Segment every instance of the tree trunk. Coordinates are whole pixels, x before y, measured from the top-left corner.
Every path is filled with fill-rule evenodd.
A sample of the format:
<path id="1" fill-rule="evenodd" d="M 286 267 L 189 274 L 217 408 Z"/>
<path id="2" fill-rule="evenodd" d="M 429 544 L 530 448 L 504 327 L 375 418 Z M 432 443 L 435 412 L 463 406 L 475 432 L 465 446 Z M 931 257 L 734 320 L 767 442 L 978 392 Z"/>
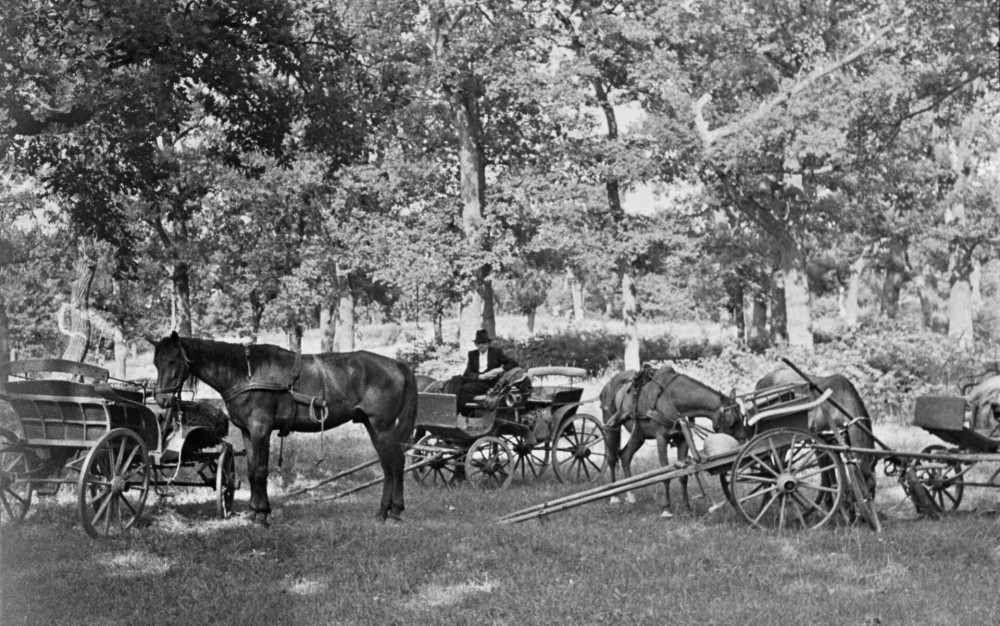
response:
<path id="1" fill-rule="evenodd" d="M 124 333 L 120 325 L 115 324 L 113 331 L 114 370 L 112 375 L 123 380 L 127 380 L 127 360 L 129 353 L 129 347 L 125 339 Z"/>
<path id="2" fill-rule="evenodd" d="M 444 312 L 443 308 L 437 308 L 434 312 L 433 318 L 434 336 L 434 341 L 436 346 L 440 346 L 444 344 L 443 331 L 443 326 Z"/>
<path id="3" fill-rule="evenodd" d="M 302 352 L 303 327 L 302 324 L 297 321 L 290 324 L 286 331 L 286 336 L 288 349 L 294 352 Z"/>
<path id="4" fill-rule="evenodd" d="M 785 291 L 783 276 L 781 273 L 776 271 L 771 275 L 770 324 L 770 338 L 772 345 L 787 340 L 787 319 Z"/>
<path id="5" fill-rule="evenodd" d="M 572 299 L 573 313 L 573 319 L 577 321 L 581 321 L 585 319 L 585 315 L 584 292 L 583 283 L 575 273 L 571 271 L 568 274 L 568 281 Z"/>
<path id="6" fill-rule="evenodd" d="M 74 266 L 75 277 L 71 290 L 70 304 L 67 308 L 70 319 L 69 329 L 63 332 L 69 335 L 69 341 L 62 355 L 63 359 L 82 362 L 86 357 L 90 348 L 91 332 L 91 326 L 89 318 L 89 294 L 97 269 L 97 264 L 82 254 Z M 60 318 L 64 314 L 60 311 Z"/>
<path id="7" fill-rule="evenodd" d="M 974 345 L 973 320 L 974 316 L 971 277 L 973 273 L 973 267 L 971 255 L 964 251 L 953 251 L 951 261 L 950 289 L 948 303 L 948 336 L 957 340 L 960 348 L 971 349 Z"/>
<path id="8" fill-rule="evenodd" d="M 494 292 L 491 278 L 487 277 L 483 278 L 481 285 L 482 303 L 482 328 L 486 329 L 491 337 L 496 337 L 496 330 L 495 307 Z"/>
<path id="9" fill-rule="evenodd" d="M 181 261 L 174 264 L 172 276 L 173 293 L 175 312 L 174 327 L 181 336 L 192 336 L 191 300 L 190 291 L 189 266 L 186 262 Z"/>
<path id="10" fill-rule="evenodd" d="M 984 299 L 982 293 L 982 262 L 977 258 L 973 258 L 971 262 L 972 269 L 969 278 L 971 290 L 971 302 L 974 313 L 982 310 L 984 303 Z"/>
<path id="11" fill-rule="evenodd" d="M 258 341 L 262 318 L 265 308 L 265 304 L 261 298 L 258 289 L 252 289 L 249 296 L 251 308 L 251 321 L 249 343 L 255 345 Z"/>
<path id="12" fill-rule="evenodd" d="M 482 327 L 482 312 L 483 304 L 482 299 L 478 291 L 471 293 L 467 293 L 460 302 L 459 315 L 459 344 L 460 348 L 464 346 L 472 346 L 476 330 Z"/>
<path id="13" fill-rule="evenodd" d="M 0 294 L 0 364 L 8 362 L 11 358 L 11 347 L 9 331 L 9 323 L 6 308 L 6 303 L 2 292 Z M 6 381 L 0 380 L 0 386 Z"/>
<path id="14" fill-rule="evenodd" d="M 767 332 L 767 299 L 762 292 L 758 292 L 752 295 L 750 320 L 747 337 L 747 345 L 754 350 L 764 350 L 769 344 Z"/>
<path id="15" fill-rule="evenodd" d="M 349 352 L 355 350 L 355 301 L 353 293 L 348 289 L 342 291 L 339 302 L 339 309 L 338 313 L 339 325 L 337 333 L 339 337 L 339 352 Z"/>
<path id="16" fill-rule="evenodd" d="M 336 329 L 336 318 L 334 306 L 323 304 L 320 309 L 320 318 L 321 352 L 331 352 L 335 351 Z"/>
<path id="17" fill-rule="evenodd" d="M 850 329 L 857 328 L 860 314 L 859 297 L 862 275 L 866 265 L 866 259 L 862 256 L 851 263 L 847 287 L 845 292 L 843 305 L 844 309 L 843 319 L 846 327 Z"/>
<path id="18" fill-rule="evenodd" d="M 626 335 L 626 343 L 624 357 L 624 369 L 639 369 L 641 364 L 640 357 L 637 315 L 637 289 L 631 271 L 627 270 L 622 273 L 623 316 Z"/>
<path id="19" fill-rule="evenodd" d="M 482 151 L 481 124 L 478 107 L 478 93 L 472 76 L 468 76 L 465 84 L 457 92 L 452 104 L 458 143 L 459 180 L 464 234 L 478 249 L 482 244 L 479 240 L 485 206 L 485 162 Z M 478 273 L 474 282 L 463 295 L 460 315 L 459 340 L 460 345 L 471 344 L 476 330 L 491 325 L 495 327 L 495 320 L 486 318 L 494 314 L 492 301 L 484 306 L 483 297 L 492 298 L 492 288 L 487 286 L 487 268 L 483 267 Z"/>
<path id="20" fill-rule="evenodd" d="M 535 331 L 536 315 L 537 307 L 532 307 L 526 311 L 527 322 L 527 326 L 529 335 L 534 335 Z"/>
<path id="21" fill-rule="evenodd" d="M 782 274 L 784 289 L 785 310 L 787 335 L 790 346 L 806 348 L 810 351 L 813 347 L 813 338 L 811 330 L 811 320 L 810 299 L 805 256 L 800 246 L 792 242 L 787 242 L 781 249 Z"/>
<path id="22" fill-rule="evenodd" d="M 732 322 L 736 328 L 736 336 L 739 343 L 746 343 L 746 316 L 744 303 L 745 301 L 745 293 L 742 285 L 738 285 L 729 293 L 729 302 L 728 311 Z"/>
<path id="23" fill-rule="evenodd" d="M 915 280 L 915 284 L 920 301 L 921 309 L 921 314 L 923 327 L 929 330 L 934 330 L 934 321 L 937 313 L 940 308 L 940 297 L 937 278 L 929 266 L 925 266 L 922 272 Z"/>

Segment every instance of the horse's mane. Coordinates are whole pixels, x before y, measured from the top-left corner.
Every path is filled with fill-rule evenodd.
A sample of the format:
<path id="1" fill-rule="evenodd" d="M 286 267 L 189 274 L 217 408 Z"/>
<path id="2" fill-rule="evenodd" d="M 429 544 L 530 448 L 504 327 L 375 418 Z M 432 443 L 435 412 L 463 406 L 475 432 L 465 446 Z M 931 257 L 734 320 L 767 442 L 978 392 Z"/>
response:
<path id="1" fill-rule="evenodd" d="M 717 396 L 724 401 L 724 404 L 727 404 L 729 400 L 729 396 L 714 388 L 684 373 L 677 372 L 671 368 L 671 370 L 678 378 L 682 377 L 694 386 L 700 389 L 711 393 Z"/>
<path id="2" fill-rule="evenodd" d="M 181 341 L 190 358 L 205 363 L 210 363 L 216 366 L 228 364 L 237 369 L 243 370 L 247 368 L 247 345 L 215 340 L 187 337 L 183 337 Z M 277 371 L 282 371 L 282 366 L 277 363 L 282 361 L 281 357 L 294 354 L 293 352 L 272 344 L 249 344 L 250 365 L 255 376 L 259 373 L 264 373 L 273 367 Z"/>

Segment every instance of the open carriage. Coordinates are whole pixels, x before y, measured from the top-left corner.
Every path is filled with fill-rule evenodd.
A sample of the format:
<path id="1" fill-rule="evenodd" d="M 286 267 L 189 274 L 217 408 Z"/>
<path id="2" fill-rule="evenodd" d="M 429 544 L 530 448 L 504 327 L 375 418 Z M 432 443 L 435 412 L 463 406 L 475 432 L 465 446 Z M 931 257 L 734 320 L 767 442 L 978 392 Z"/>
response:
<path id="1" fill-rule="evenodd" d="M 236 485 L 233 447 L 223 439 L 229 426 L 224 412 L 200 403 L 182 402 L 164 411 L 150 402 L 153 393 L 142 384 L 111 378 L 107 370 L 93 365 L 56 359 L 14 361 L 0 366 L 0 398 L 12 406 L 21 430 L 0 429 L 0 522 L 19 523 L 27 516 L 33 495 L 54 495 L 63 483 L 77 486 L 77 505 L 84 530 L 93 537 L 118 536 L 139 522 L 150 488 L 163 497 L 173 495 L 175 487 L 204 486 L 216 490 L 216 512 L 221 518 L 230 514 Z"/>
<path id="2" fill-rule="evenodd" d="M 550 465 L 557 479 L 563 482 L 590 482 L 596 480 L 606 469 L 606 452 L 603 427 L 600 418 L 580 411 L 583 389 L 572 384 L 539 384 L 556 377 L 571 380 L 587 376 L 585 369 L 570 367 L 538 367 L 526 371 L 532 382 L 530 393 L 523 395 L 515 391 L 481 398 L 470 407 L 472 415 L 468 417 L 456 414 L 456 397 L 447 393 L 424 392 L 418 393 L 418 414 L 414 444 L 409 447 L 409 470 L 420 483 L 451 486 L 463 478 L 484 489 L 504 489 L 515 479 L 531 480 L 541 476 Z"/>

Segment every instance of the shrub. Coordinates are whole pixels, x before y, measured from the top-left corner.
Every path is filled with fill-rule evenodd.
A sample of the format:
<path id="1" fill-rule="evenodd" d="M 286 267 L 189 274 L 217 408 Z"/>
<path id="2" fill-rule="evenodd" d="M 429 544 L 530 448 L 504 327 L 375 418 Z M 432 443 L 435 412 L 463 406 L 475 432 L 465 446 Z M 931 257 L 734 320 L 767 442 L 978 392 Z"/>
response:
<path id="1" fill-rule="evenodd" d="M 498 339 L 497 344 L 525 367 L 552 365 L 563 365 L 583 368 L 595 376 L 611 368 L 616 369 L 621 360 L 626 340 L 626 336 L 603 331 L 567 331 L 554 334 L 542 334 L 522 340 Z M 696 360 L 720 355 L 723 347 L 706 339 L 678 340 L 670 336 L 640 339 L 640 353 L 644 361 L 657 362 L 683 360 Z"/>

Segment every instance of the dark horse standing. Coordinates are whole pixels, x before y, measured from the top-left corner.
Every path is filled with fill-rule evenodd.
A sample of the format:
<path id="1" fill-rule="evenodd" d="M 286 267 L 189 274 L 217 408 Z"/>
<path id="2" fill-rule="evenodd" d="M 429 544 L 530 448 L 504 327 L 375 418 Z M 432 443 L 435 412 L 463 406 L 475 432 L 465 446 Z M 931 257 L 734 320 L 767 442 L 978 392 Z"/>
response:
<path id="1" fill-rule="evenodd" d="M 711 420 L 715 431 L 728 433 L 736 423 L 739 409 L 733 397 L 721 393 L 702 383 L 667 366 L 656 371 L 647 379 L 639 378 L 638 396 L 629 387 L 636 375 L 636 371 L 628 370 L 616 374 L 602 389 L 600 396 L 612 483 L 616 480 L 616 466 L 620 460 L 625 478 L 631 477 L 631 460 L 646 439 L 656 439 L 660 465 L 665 466 L 668 462 L 668 446 L 675 445 L 678 459 L 686 459 L 689 453 L 688 444 L 680 428 L 679 420 L 705 416 Z M 665 505 L 661 517 L 671 517 L 669 481 L 665 481 Z M 621 427 L 631 423 L 629 440 L 624 448 L 620 449 Z M 685 506 L 690 510 L 687 488 L 687 475 L 680 478 Z"/>
<path id="2" fill-rule="evenodd" d="M 807 374 L 809 380 L 805 381 L 798 373 L 789 368 L 781 368 L 766 375 L 756 383 L 755 389 L 759 390 L 780 385 L 806 382 L 810 382 L 824 391 L 828 389 L 832 391 L 831 399 L 842 407 L 850 416 L 844 414 L 830 402 L 825 402 L 810 411 L 808 418 L 808 427 L 811 432 L 818 433 L 826 431 L 837 432 L 846 425 L 846 435 L 844 443 L 852 447 L 872 449 L 876 446 L 872 433 L 872 421 L 860 394 L 850 380 L 841 374 L 822 376 Z M 874 498 L 876 483 L 875 469 L 877 458 L 870 455 L 862 455 L 858 464 L 872 498 Z"/>
<path id="3" fill-rule="evenodd" d="M 357 352 L 302 355 L 271 345 L 246 345 L 183 337 L 175 333 L 155 343 L 154 362 L 158 373 L 157 398 L 161 406 L 167 406 L 189 375 L 193 375 L 220 393 L 224 400 L 232 423 L 241 430 L 246 448 L 253 518 L 266 524 L 271 508 L 267 493 L 267 481 L 271 432 L 318 432 L 353 421 L 364 425 L 378 454 L 384 474 L 382 499 L 377 515 L 378 520 L 397 519 L 404 508 L 403 484 L 405 463 L 403 446 L 412 436 L 416 417 L 417 387 L 414 375 L 405 364 L 377 354 L 361 351 Z"/>

